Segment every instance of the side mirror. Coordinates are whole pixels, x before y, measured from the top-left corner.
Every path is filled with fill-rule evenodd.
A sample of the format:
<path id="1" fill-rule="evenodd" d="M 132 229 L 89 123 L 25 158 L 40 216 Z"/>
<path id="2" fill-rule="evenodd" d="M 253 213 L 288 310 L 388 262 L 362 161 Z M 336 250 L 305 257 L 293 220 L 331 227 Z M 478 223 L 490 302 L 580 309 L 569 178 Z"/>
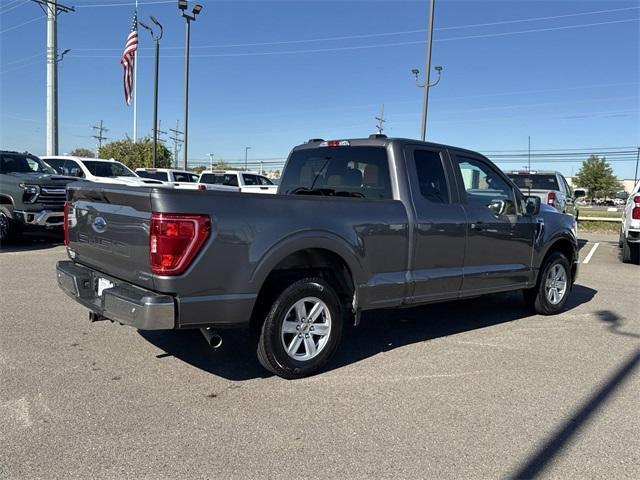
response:
<path id="1" fill-rule="evenodd" d="M 525 206 L 525 210 L 526 214 L 531 215 L 538 215 L 540 211 L 541 203 L 541 199 L 536 196 L 524 196 Z"/>

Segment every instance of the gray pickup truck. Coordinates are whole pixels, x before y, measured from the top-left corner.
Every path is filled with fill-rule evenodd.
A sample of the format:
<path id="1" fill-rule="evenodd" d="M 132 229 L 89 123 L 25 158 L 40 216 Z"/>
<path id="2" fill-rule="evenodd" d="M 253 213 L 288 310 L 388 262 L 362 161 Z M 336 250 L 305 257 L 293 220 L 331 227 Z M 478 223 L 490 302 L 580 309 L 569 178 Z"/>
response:
<path id="1" fill-rule="evenodd" d="M 375 135 L 367 139 L 312 141 L 294 148 L 287 161 L 277 196 L 78 183 L 68 186 L 65 239 L 70 260 L 57 263 L 57 280 L 63 291 L 90 310 L 91 320 L 108 319 L 140 329 L 200 329 L 213 347 L 221 344 L 220 330 L 233 327 L 250 327 L 256 335 L 258 360 L 266 369 L 284 378 L 298 378 L 317 372 L 333 356 L 347 322 L 358 324 L 362 310 L 403 307 L 521 289 L 527 302 L 540 314 L 553 314 L 562 310 L 577 274 L 577 244 L 574 219 L 542 204 L 538 197 L 525 197 L 502 171 L 479 153 L 448 146 Z"/>
<path id="2" fill-rule="evenodd" d="M 31 154 L 0 150 L 0 244 L 6 244 L 17 240 L 26 232 L 62 231 L 63 225 L 63 208 L 66 197 L 66 185 L 77 178 L 59 175 L 48 165 L 39 158 Z"/>

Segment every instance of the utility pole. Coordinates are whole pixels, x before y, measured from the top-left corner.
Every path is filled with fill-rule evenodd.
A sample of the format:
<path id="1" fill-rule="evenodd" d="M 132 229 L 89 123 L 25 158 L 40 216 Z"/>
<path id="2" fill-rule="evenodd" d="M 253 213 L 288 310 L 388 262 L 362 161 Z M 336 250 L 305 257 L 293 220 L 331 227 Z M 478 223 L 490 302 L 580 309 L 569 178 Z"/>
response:
<path id="1" fill-rule="evenodd" d="M 252 148 L 250 146 L 246 146 L 248 147 L 245 147 L 245 171 L 249 170 L 248 169 L 247 167 L 248 155 L 248 150 Z"/>
<path id="2" fill-rule="evenodd" d="M 58 62 L 62 60 L 62 56 L 58 57 L 57 46 L 57 16 L 60 12 L 67 13 L 75 11 L 74 7 L 66 6 L 58 3 L 57 0 L 32 0 L 40 6 L 47 16 L 47 46 L 46 50 L 47 60 L 47 116 L 46 149 L 47 155 L 58 155 L 58 106 L 57 67 Z"/>
<path id="3" fill-rule="evenodd" d="M 179 130 L 179 120 L 176 120 L 176 129 L 168 129 L 174 135 L 168 138 L 173 141 L 174 151 L 174 156 L 175 168 L 178 168 L 178 154 L 181 148 L 181 145 L 183 141 L 180 136 L 183 135 L 183 132 Z"/>
<path id="4" fill-rule="evenodd" d="M 532 171 L 531 170 L 531 138 L 532 137 L 528 136 L 528 172 Z"/>
<path id="5" fill-rule="evenodd" d="M 638 180 L 638 167 L 640 159 L 640 147 L 638 147 L 635 171 L 634 178 L 634 187 L 637 182 Z"/>
<path id="6" fill-rule="evenodd" d="M 159 137 L 162 135 L 166 135 L 168 132 L 162 130 L 161 125 L 162 121 L 160 119 L 158 122 L 158 142 L 163 144 L 167 141 L 164 139 Z"/>
<path id="7" fill-rule="evenodd" d="M 384 124 L 386 121 L 384 118 L 384 104 L 382 104 L 381 113 L 380 112 L 380 117 L 375 117 L 375 118 L 378 122 L 376 125 L 377 131 L 378 129 L 378 134 L 383 134 L 384 128 Z"/>
<path id="8" fill-rule="evenodd" d="M 210 170 L 213 170 L 213 161 L 214 155 L 213 153 L 209 153 L 210 161 Z"/>
<path id="9" fill-rule="evenodd" d="M 91 128 L 95 130 L 97 135 L 93 135 L 92 138 L 96 139 L 97 143 L 96 154 L 96 158 L 100 157 L 99 156 L 99 151 L 102 145 L 103 140 L 109 139 L 103 135 L 103 131 L 104 132 L 110 131 L 108 129 L 103 126 L 103 122 L 101 119 L 100 122 L 99 126 L 92 126 Z"/>

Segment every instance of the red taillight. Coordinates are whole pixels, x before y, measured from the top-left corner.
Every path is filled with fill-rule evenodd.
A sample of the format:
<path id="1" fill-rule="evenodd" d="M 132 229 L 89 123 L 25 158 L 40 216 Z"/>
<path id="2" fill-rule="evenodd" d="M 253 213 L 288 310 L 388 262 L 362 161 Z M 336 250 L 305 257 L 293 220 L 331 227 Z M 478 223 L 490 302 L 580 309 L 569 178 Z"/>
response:
<path id="1" fill-rule="evenodd" d="M 151 219 L 149 242 L 150 248 L 150 265 L 152 273 L 162 275 L 177 275 L 183 272 L 189 265 L 209 236 L 211 229 L 211 221 L 207 215 L 194 215 L 168 214 L 153 212 Z"/>
<path id="2" fill-rule="evenodd" d="M 632 210 L 632 219 L 636 220 L 640 219 L 640 195 L 636 196 L 635 196 L 633 200 L 635 205 L 633 209 Z"/>
<path id="3" fill-rule="evenodd" d="M 551 206 L 555 206 L 556 200 L 556 196 L 554 192 L 550 192 L 548 193 L 547 204 Z"/>
<path id="4" fill-rule="evenodd" d="M 203 184 L 198 184 L 197 186 L 197 190 L 204 191 L 202 190 L 206 190 L 206 186 Z"/>
<path id="5" fill-rule="evenodd" d="M 64 243 L 67 247 L 69 244 L 69 202 L 65 200 L 64 209 L 64 228 L 63 226 L 64 234 Z"/>

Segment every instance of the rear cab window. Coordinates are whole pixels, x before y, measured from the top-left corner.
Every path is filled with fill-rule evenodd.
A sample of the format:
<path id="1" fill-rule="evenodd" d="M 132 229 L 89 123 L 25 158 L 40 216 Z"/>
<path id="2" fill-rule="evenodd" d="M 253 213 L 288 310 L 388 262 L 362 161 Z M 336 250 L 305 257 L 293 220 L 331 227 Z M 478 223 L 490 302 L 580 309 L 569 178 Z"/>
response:
<path id="1" fill-rule="evenodd" d="M 141 170 L 136 172 L 140 177 L 153 179 L 163 181 L 168 181 L 168 176 L 167 172 L 163 172 Z"/>
<path id="2" fill-rule="evenodd" d="M 386 149 L 382 147 L 364 146 L 339 146 L 335 147 L 302 148 L 292 152 L 281 180 L 279 193 L 289 195 L 297 194 L 304 195 L 339 196 L 344 197 L 376 199 L 393 199 L 390 177 L 389 163 Z"/>
<path id="3" fill-rule="evenodd" d="M 522 190 L 526 190 L 530 188 L 536 190 L 552 190 L 561 191 L 555 174 L 538 174 L 516 173 L 511 173 L 507 176 Z"/>

